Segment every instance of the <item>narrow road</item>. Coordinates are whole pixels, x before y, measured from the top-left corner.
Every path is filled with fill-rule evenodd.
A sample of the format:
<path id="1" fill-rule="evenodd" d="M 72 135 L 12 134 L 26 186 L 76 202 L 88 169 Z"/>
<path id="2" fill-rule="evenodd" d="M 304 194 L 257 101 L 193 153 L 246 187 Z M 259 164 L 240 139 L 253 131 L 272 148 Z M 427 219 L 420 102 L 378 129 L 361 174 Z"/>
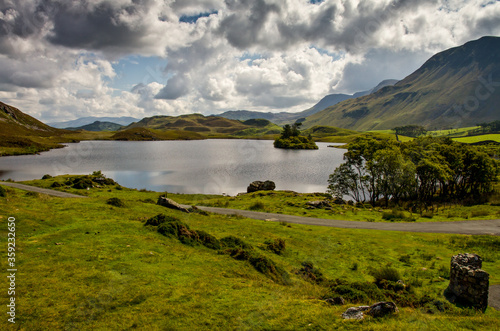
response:
<path id="1" fill-rule="evenodd" d="M 228 215 L 240 215 L 248 218 L 272 221 L 284 221 L 289 223 L 324 226 L 355 229 L 365 229 L 391 231 L 434 233 L 460 234 L 477 235 L 489 235 L 500 236 L 500 220 L 459 221 L 451 222 L 436 222 L 392 223 L 351 221 L 327 219 L 305 217 L 271 213 L 260 212 L 213 207 L 197 206 L 200 209 L 209 212 Z M 184 205 L 188 209 L 190 206 Z"/>
<path id="2" fill-rule="evenodd" d="M 23 190 L 40 193 L 52 196 L 64 198 L 87 198 L 84 196 L 78 195 L 49 189 L 45 189 L 33 186 L 9 182 L 4 182 L 0 181 L 0 185 L 3 185 Z"/>

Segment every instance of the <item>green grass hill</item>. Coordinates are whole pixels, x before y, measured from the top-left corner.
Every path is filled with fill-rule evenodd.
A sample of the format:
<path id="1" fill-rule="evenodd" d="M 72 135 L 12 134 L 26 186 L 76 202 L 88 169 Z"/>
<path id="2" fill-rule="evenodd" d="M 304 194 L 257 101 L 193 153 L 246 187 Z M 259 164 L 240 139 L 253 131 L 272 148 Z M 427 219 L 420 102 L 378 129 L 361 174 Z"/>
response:
<path id="1" fill-rule="evenodd" d="M 481 122 L 489 122 L 500 119 L 500 89 L 498 85 L 500 81 L 500 37 L 485 37 L 469 42 L 462 46 L 453 48 L 437 54 L 431 58 L 415 72 L 393 86 L 387 86 L 372 94 L 359 98 L 347 100 L 308 117 L 303 123 L 305 129 L 318 125 L 329 125 L 361 131 L 391 129 L 397 126 L 416 124 L 424 126 L 429 130 L 443 128 L 473 126 Z"/>

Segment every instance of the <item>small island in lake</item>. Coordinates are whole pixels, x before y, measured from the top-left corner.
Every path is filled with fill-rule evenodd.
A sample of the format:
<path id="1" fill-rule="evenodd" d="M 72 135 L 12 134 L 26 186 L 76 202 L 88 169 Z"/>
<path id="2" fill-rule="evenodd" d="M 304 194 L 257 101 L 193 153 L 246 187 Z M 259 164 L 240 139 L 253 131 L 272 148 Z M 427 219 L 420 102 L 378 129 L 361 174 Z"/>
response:
<path id="1" fill-rule="evenodd" d="M 301 125 L 301 123 L 296 123 L 292 125 L 287 124 L 284 126 L 280 136 L 274 142 L 274 148 L 293 149 L 318 149 L 318 147 L 310 135 L 308 137 L 300 136 L 300 132 L 299 128 Z"/>

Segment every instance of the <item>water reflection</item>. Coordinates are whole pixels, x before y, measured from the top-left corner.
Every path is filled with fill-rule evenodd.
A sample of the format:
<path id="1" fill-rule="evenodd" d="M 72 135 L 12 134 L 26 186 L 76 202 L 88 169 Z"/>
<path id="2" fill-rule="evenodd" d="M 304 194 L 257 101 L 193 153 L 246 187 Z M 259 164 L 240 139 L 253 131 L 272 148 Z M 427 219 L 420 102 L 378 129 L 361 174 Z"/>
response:
<path id="1" fill-rule="evenodd" d="M 242 140 L 204 140 L 198 141 L 123 142 L 105 141 L 93 141 L 70 144 L 66 148 L 55 150 L 39 155 L 4 157 L 0 158 L 0 179 L 26 180 L 40 178 L 45 174 L 57 175 L 66 174 L 88 174 L 100 169 L 105 175 L 114 179 L 122 185 L 133 188 L 184 193 L 227 194 L 234 195 L 245 190 L 249 183 L 255 180 L 273 180 L 279 190 L 292 190 L 300 192 L 325 192 L 329 175 L 341 163 L 344 149 L 328 148 L 326 143 L 318 143 L 319 151 L 296 151 L 275 149 L 270 141 Z"/>

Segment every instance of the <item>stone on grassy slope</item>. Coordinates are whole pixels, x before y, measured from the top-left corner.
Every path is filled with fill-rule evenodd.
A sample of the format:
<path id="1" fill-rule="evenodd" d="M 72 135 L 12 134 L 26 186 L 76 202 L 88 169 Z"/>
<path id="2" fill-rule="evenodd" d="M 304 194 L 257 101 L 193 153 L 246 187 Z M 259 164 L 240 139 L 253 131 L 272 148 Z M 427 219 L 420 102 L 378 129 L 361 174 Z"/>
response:
<path id="1" fill-rule="evenodd" d="M 173 200 L 165 197 L 160 197 L 157 202 L 157 205 L 159 205 L 163 206 L 167 208 L 173 209 L 189 213 L 189 210 L 188 210 Z"/>
<path id="2" fill-rule="evenodd" d="M 341 316 L 345 319 L 356 319 L 360 320 L 364 318 L 364 315 L 369 315 L 373 317 L 380 317 L 385 316 L 391 314 L 397 313 L 398 309 L 395 303 L 391 302 L 379 302 L 370 306 L 366 306 L 352 307 L 348 308 Z"/>
<path id="3" fill-rule="evenodd" d="M 274 190 L 276 187 L 275 183 L 272 181 L 268 180 L 264 182 L 260 181 L 255 181 L 250 184 L 247 188 L 247 193 L 250 193 L 258 191 L 265 191 Z"/>

